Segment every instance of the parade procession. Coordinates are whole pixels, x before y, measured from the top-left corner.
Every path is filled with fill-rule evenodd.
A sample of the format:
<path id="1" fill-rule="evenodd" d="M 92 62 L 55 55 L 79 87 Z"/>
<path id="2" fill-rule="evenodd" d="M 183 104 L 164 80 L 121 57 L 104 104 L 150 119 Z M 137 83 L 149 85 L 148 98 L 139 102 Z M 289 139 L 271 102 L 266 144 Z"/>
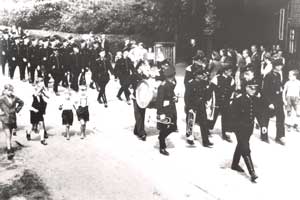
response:
<path id="1" fill-rule="evenodd" d="M 17 23 L 10 26 L 0 26 L 0 88 L 2 92 L 0 96 L 0 119 L 2 126 L 0 130 L 0 155 L 0 175 L 2 162 L 10 165 L 22 159 L 34 159 L 40 153 L 45 157 L 49 153 L 49 166 L 53 158 L 69 154 L 70 159 L 74 154 L 72 166 L 87 159 L 102 160 L 96 153 L 106 146 L 111 150 L 105 159 L 115 159 L 119 151 L 128 155 L 119 162 L 129 162 L 141 171 L 143 160 L 136 161 L 139 152 L 150 159 L 158 159 L 162 163 L 171 159 L 180 166 L 180 162 L 187 164 L 188 155 L 205 163 L 207 159 L 213 159 L 216 165 L 209 168 L 221 167 L 227 171 L 226 177 L 236 174 L 247 179 L 248 183 L 259 183 L 264 174 L 259 171 L 264 168 L 262 155 L 257 155 L 262 149 L 270 154 L 273 149 L 283 151 L 297 148 L 290 143 L 295 134 L 300 134 L 300 90 L 299 63 L 297 59 L 298 29 L 291 21 L 285 25 L 285 21 L 294 17 L 286 18 L 289 9 L 294 12 L 292 5 L 299 5 L 293 1 L 279 10 L 279 41 L 267 36 L 259 38 L 251 27 L 253 34 L 240 30 L 240 34 L 235 43 L 225 43 L 231 32 L 224 31 L 222 36 L 212 33 L 211 14 L 215 12 L 214 1 L 208 0 L 205 4 L 206 11 L 203 38 L 194 33 L 184 37 L 180 43 L 173 42 L 147 41 L 134 36 L 115 37 L 105 32 L 84 31 L 75 34 L 58 31 L 28 29 Z M 223 199 L 197 185 L 208 199 Z M 77 197 L 79 199 L 111 199 L 98 197 L 92 195 Z M 61 179 L 74 179 L 66 174 L 67 168 Z M 103 140 L 103 147 L 97 146 L 97 140 Z M 35 162 L 44 166 L 42 173 L 47 169 L 41 160 Z M 46 180 L 51 183 L 50 167 Z M 156 168 L 163 174 L 167 167 Z M 79 157 L 75 155 L 80 151 L 85 152 Z M 23 157 L 24 151 L 31 157 Z M 56 156 L 51 155 L 52 151 L 57 152 Z M 231 159 L 224 162 L 225 156 Z M 277 171 L 273 177 L 276 181 Z M 62 197 L 53 199 L 70 199 Z M 248 42 L 240 42 L 248 38 Z M 74 188 L 67 190 L 72 193 Z M 73 153 L 73 148 L 79 148 Z M 158 183 L 159 178 L 153 179 Z M 28 197 L 23 199 L 37 199 Z M 224 150 L 229 148 L 230 152 Z"/>

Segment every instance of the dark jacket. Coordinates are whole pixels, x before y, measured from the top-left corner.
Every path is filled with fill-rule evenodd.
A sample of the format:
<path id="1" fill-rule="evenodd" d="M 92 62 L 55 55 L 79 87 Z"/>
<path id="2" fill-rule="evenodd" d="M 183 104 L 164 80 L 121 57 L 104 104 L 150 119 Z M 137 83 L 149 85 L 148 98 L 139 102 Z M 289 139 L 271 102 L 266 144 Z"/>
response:
<path id="1" fill-rule="evenodd" d="M 161 84 L 158 88 L 156 103 L 157 109 L 157 115 L 161 115 L 164 114 L 168 117 L 170 117 L 173 123 L 176 123 L 177 117 L 176 105 L 175 104 L 174 97 L 176 97 L 174 91 L 174 89 L 176 85 L 171 83 L 167 81 L 165 81 L 161 83 Z"/>
<path id="2" fill-rule="evenodd" d="M 239 132 L 239 134 L 252 134 L 254 125 L 254 119 L 256 118 L 258 121 L 261 127 L 265 127 L 267 125 L 267 121 L 266 108 L 261 98 L 259 98 L 256 96 L 251 97 L 244 93 L 242 95 L 234 99 L 232 104 L 231 105 L 231 117 L 232 115 L 231 123 L 232 121 L 231 127 L 232 125 L 233 130 Z"/>
<path id="3" fill-rule="evenodd" d="M 282 96 L 283 84 L 281 80 L 281 76 L 278 72 L 272 71 L 266 75 L 263 82 L 262 95 L 267 105 L 274 104 L 283 104 Z"/>
<path id="4" fill-rule="evenodd" d="M 12 103 L 10 103 L 7 96 L 5 95 L 4 95 L 0 97 L 0 110 L 3 112 L 1 116 L 0 114 L 0 121 L 5 124 L 11 124 L 16 123 L 16 113 L 18 113 L 22 108 L 24 104 L 24 102 L 19 98 L 15 96 L 12 97 Z"/>

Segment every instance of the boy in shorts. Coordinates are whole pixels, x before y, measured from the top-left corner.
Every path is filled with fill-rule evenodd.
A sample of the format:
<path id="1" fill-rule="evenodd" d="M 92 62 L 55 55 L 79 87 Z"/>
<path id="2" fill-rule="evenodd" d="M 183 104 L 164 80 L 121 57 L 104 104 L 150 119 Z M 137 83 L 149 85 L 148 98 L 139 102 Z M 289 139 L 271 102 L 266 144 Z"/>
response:
<path id="1" fill-rule="evenodd" d="M 287 118 L 286 123 L 288 127 L 288 131 L 290 131 L 292 126 L 294 126 L 298 132 L 299 130 L 300 132 L 300 125 L 299 127 L 300 119 L 300 100 L 299 102 L 300 94 L 300 82 L 297 78 L 299 71 L 297 70 L 292 70 L 290 71 L 289 72 L 289 80 L 285 83 L 283 93 L 283 100 L 286 110 Z M 294 110 L 296 114 L 296 119 L 292 119 L 292 111 Z"/>

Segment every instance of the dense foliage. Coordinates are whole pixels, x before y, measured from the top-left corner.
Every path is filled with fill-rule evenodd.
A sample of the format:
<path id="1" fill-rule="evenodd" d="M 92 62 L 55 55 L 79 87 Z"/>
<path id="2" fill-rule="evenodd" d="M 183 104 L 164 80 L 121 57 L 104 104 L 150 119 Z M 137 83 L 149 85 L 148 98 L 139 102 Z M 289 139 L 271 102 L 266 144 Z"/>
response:
<path id="1" fill-rule="evenodd" d="M 29 1 L 31 6 L 24 6 L 8 11 L 2 11 L 0 14 L 0 24 L 6 25 L 10 25 L 14 24 L 21 25 L 26 28 L 39 29 L 48 29 L 56 31 L 61 31 L 79 33 L 86 33 L 91 31 L 96 32 L 103 32 L 117 34 L 137 34 L 147 35 L 158 38 L 174 40 L 176 36 L 180 31 L 181 24 L 190 20 L 191 15 L 196 15 L 199 26 L 203 20 L 198 18 L 194 11 L 195 1 L 183 0 L 116 0 L 112 1 L 106 0 L 82 0 L 78 1 L 72 0 L 57 0 L 53 1 L 45 0 L 15 0 L 16 2 L 21 1 Z M 30 5 L 28 3 L 23 5 Z"/>

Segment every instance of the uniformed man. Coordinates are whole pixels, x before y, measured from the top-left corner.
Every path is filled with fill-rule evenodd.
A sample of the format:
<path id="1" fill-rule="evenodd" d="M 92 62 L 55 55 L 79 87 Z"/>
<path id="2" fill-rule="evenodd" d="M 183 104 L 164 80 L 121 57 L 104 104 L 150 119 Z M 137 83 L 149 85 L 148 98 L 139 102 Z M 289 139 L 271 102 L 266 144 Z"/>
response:
<path id="1" fill-rule="evenodd" d="M 49 38 L 45 38 L 43 41 L 43 45 L 41 49 L 40 50 L 40 65 L 42 74 L 44 79 L 44 83 L 47 88 L 48 88 L 48 84 L 50 79 L 50 75 L 52 71 L 51 67 L 50 58 L 51 53 L 52 55 L 52 50 L 49 45 Z"/>
<path id="2" fill-rule="evenodd" d="M 25 81 L 25 72 L 28 61 L 27 58 L 28 60 L 26 53 L 27 53 L 26 51 L 26 47 L 24 43 L 24 41 L 25 40 L 21 39 L 19 45 L 18 44 L 19 54 L 17 58 L 17 65 L 19 66 L 20 76 L 20 80 Z"/>
<path id="3" fill-rule="evenodd" d="M 18 65 L 18 63 L 21 58 L 21 52 L 20 43 L 20 39 L 21 38 L 17 37 L 16 38 L 15 37 L 11 43 L 11 49 L 9 63 L 9 75 L 12 80 L 14 77 L 15 70 Z"/>
<path id="4" fill-rule="evenodd" d="M 129 98 L 130 94 L 129 87 L 131 79 L 131 75 L 133 74 L 134 68 L 133 63 L 128 56 L 128 51 L 124 51 L 122 57 L 116 61 L 115 68 L 115 72 L 116 78 L 119 78 L 120 83 L 121 87 L 118 92 L 117 97 L 120 100 L 122 100 L 121 96 L 124 91 L 126 99 L 126 100 L 129 105 L 130 103 Z"/>
<path id="5" fill-rule="evenodd" d="M 275 141 L 279 144 L 284 145 L 284 141 L 283 141 L 285 134 L 285 117 L 283 107 L 283 100 L 282 96 L 283 86 L 283 77 L 282 72 L 283 64 L 281 60 L 275 60 L 273 63 L 273 67 L 272 71 L 268 73 L 265 77 L 263 81 L 262 96 L 269 109 L 269 117 L 276 116 L 276 136 Z M 269 142 L 268 137 L 268 133 L 264 134 L 263 132 L 261 135 L 261 140 L 265 142 Z"/>
<path id="6" fill-rule="evenodd" d="M 3 32 L 3 36 L 0 41 L 1 43 L 1 58 L 2 72 L 4 76 L 5 74 L 5 67 L 7 63 L 9 64 L 10 51 L 11 47 L 11 40 L 8 33 L 8 30 L 4 30 Z"/>
<path id="7" fill-rule="evenodd" d="M 230 113 L 230 101 L 233 95 L 234 89 L 235 88 L 234 84 L 234 80 L 232 76 L 232 70 L 233 70 L 231 65 L 225 65 L 222 70 L 222 74 L 216 76 L 212 79 L 211 84 L 212 88 L 215 93 L 216 97 L 216 106 L 213 119 L 210 123 L 210 129 L 213 129 L 216 121 L 219 114 L 221 114 L 221 123 L 222 135 L 222 139 L 226 141 L 231 142 L 231 141 L 230 137 L 225 133 L 227 132 L 231 132 L 230 127 L 230 119 L 229 121 Z"/>
<path id="8" fill-rule="evenodd" d="M 175 74 L 175 69 L 174 67 L 170 67 L 164 71 L 165 79 L 159 87 L 158 90 L 156 103 L 157 109 L 157 121 L 158 119 L 157 127 L 159 131 L 159 150 L 161 154 L 168 156 L 170 154 L 169 153 L 166 149 L 166 145 L 165 140 L 169 134 L 177 130 L 177 112 L 175 103 L 179 100 L 178 99 L 174 92 L 174 89 L 176 85 Z"/>
<path id="9" fill-rule="evenodd" d="M 248 170 L 251 177 L 251 181 L 254 182 L 258 177 L 255 172 L 250 153 L 250 148 L 249 141 L 254 129 L 254 120 L 256 117 L 260 124 L 264 133 L 268 132 L 267 131 L 267 122 L 265 114 L 265 108 L 261 98 L 257 97 L 256 94 L 258 87 L 257 81 L 253 80 L 244 83 L 245 88 L 242 94 L 233 100 L 231 107 L 231 113 L 232 117 L 230 119 L 235 123 L 232 123 L 232 127 L 235 133 L 237 140 L 237 145 L 234 154 L 231 169 L 240 172 L 245 172 L 239 164 L 240 158 L 242 156 L 244 160 Z"/>
<path id="10" fill-rule="evenodd" d="M 97 63 L 96 61 L 98 57 L 101 50 L 100 45 L 100 43 L 98 42 L 93 42 L 90 50 L 90 65 L 91 75 L 92 73 L 91 79 L 90 88 L 94 89 L 95 88 L 94 86 L 95 81 L 96 83 L 97 77 L 97 71 L 96 73 L 97 67 Z"/>
<path id="11" fill-rule="evenodd" d="M 30 79 L 29 81 L 30 83 L 34 83 L 35 79 L 35 72 L 40 63 L 39 60 L 40 54 L 38 42 L 38 39 L 34 38 L 30 46 L 29 47 L 29 60 L 28 67 L 30 75 Z"/>
<path id="12" fill-rule="evenodd" d="M 211 89 L 209 85 L 208 76 L 208 72 L 202 69 L 197 69 L 194 73 L 195 78 L 190 80 L 186 86 L 185 94 L 186 98 L 186 109 L 188 113 L 191 109 L 192 110 L 196 113 L 196 118 L 195 122 L 200 126 L 201 135 L 202 139 L 202 143 L 204 147 L 210 147 L 214 144 L 210 142 L 208 137 L 209 133 L 209 129 L 207 116 L 206 109 L 206 103 L 211 97 Z M 194 137 L 191 133 L 191 135 L 187 135 L 187 142 L 192 145 L 194 144 Z"/>
<path id="13" fill-rule="evenodd" d="M 54 80 L 54 83 L 53 90 L 57 96 L 58 94 L 59 96 L 58 90 L 58 86 L 61 81 L 62 81 L 63 77 L 63 69 L 61 55 L 59 53 L 59 46 L 57 46 L 53 51 L 53 52 L 50 57 L 50 65 L 52 68 L 52 69 L 51 73 Z"/>
<path id="14" fill-rule="evenodd" d="M 147 134 L 144 127 L 145 116 L 146 108 L 140 108 L 135 98 L 136 98 L 136 90 L 138 85 L 141 80 L 149 78 L 149 77 L 144 74 L 141 69 L 143 64 L 142 65 L 143 61 L 141 61 L 140 64 L 135 67 L 134 72 L 131 79 L 131 83 L 133 90 L 133 104 L 134 110 L 135 124 L 134 129 L 133 131 L 136 136 L 143 141 L 146 141 Z"/>
<path id="15" fill-rule="evenodd" d="M 79 90 L 78 81 L 79 76 L 81 72 L 81 59 L 82 57 L 80 53 L 79 46 L 74 44 L 73 46 L 73 50 L 71 54 L 70 53 L 70 58 L 71 74 L 71 78 L 70 83 L 71 81 L 71 86 L 70 86 L 74 91 L 78 91 Z"/>
<path id="16" fill-rule="evenodd" d="M 62 42 L 61 53 L 60 53 L 62 56 L 63 71 L 63 75 L 62 86 L 65 87 L 69 87 L 69 78 L 71 69 L 70 62 L 70 55 L 72 51 L 72 48 L 67 39 L 64 39 Z"/>
<path id="17" fill-rule="evenodd" d="M 104 107 L 106 108 L 108 107 L 107 103 L 106 92 L 106 86 L 108 83 L 110 79 L 110 76 L 109 71 L 113 76 L 113 70 L 110 61 L 106 59 L 105 55 L 105 51 L 101 51 L 99 54 L 99 58 L 96 59 L 97 67 L 95 72 L 96 74 L 96 82 L 97 88 L 99 91 L 98 99 L 97 99 L 99 103 L 104 103 Z"/>

